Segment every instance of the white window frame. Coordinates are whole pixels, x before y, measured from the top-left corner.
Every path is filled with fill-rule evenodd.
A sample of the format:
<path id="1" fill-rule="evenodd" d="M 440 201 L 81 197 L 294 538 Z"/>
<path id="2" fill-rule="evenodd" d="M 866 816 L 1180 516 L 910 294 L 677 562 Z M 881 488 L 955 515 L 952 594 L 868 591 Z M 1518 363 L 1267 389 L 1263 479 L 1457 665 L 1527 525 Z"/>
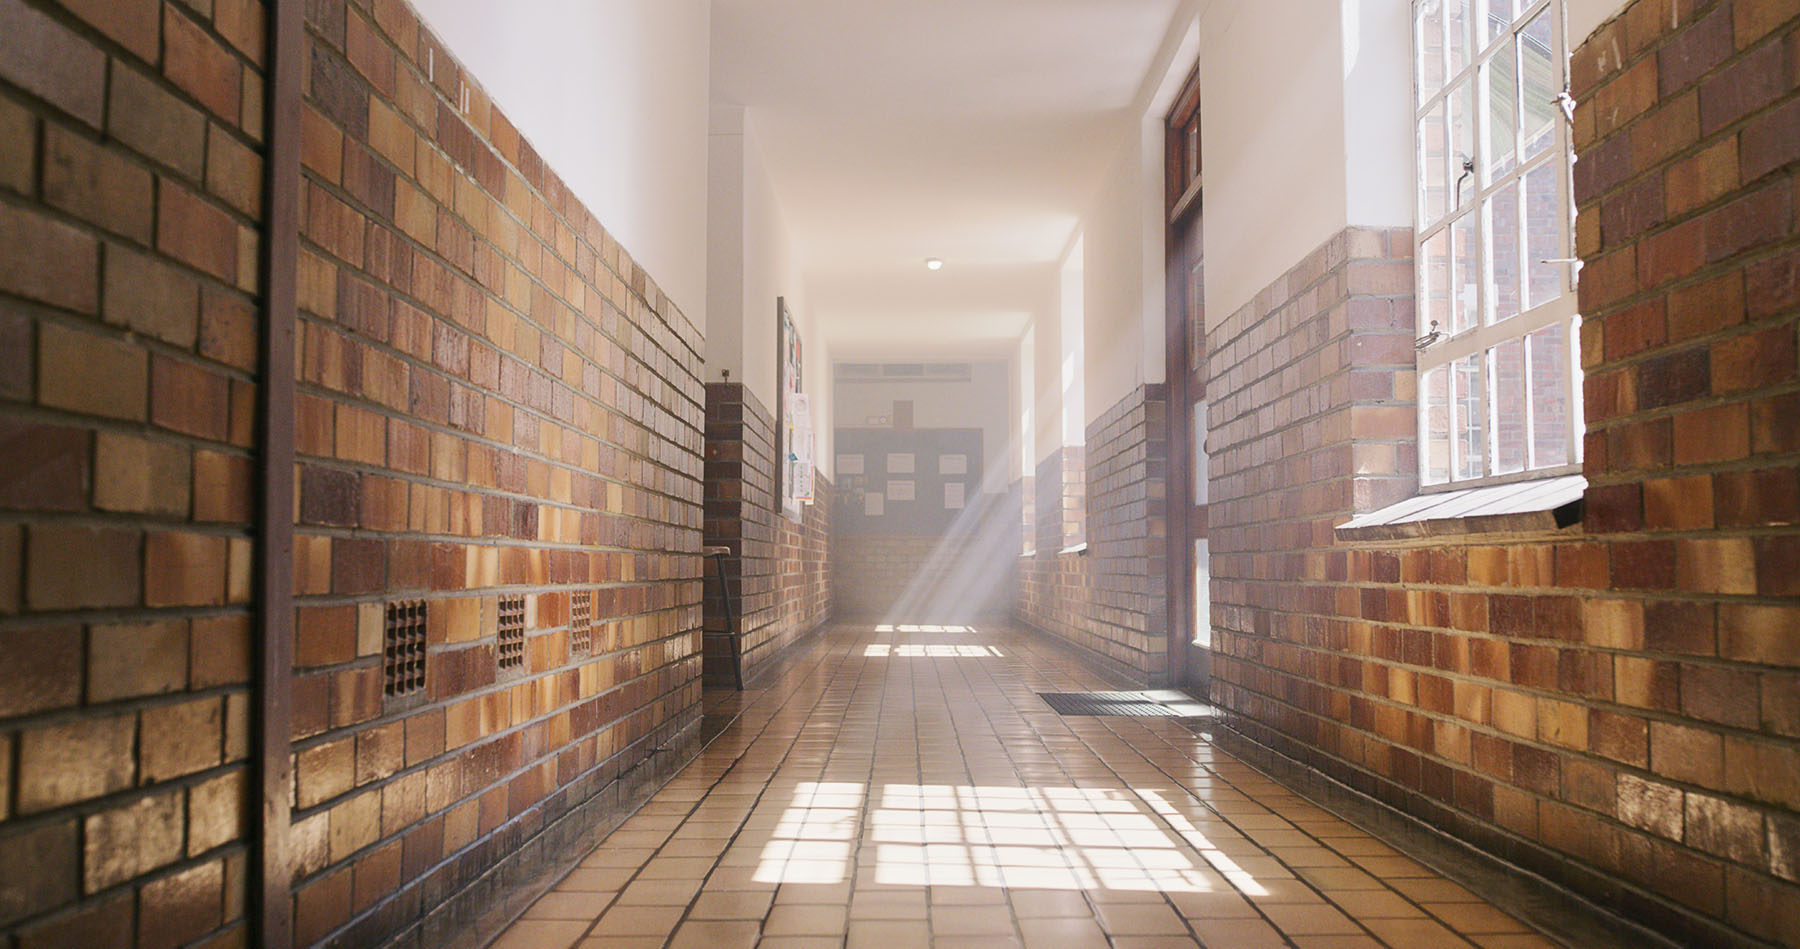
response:
<path id="1" fill-rule="evenodd" d="M 1575 278 L 1580 264 L 1573 259 L 1572 142 L 1568 120 L 1553 120 L 1553 140 L 1543 152 L 1524 162 L 1515 157 L 1524 135 L 1525 76 L 1515 57 L 1513 117 L 1515 159 L 1506 171 L 1492 175 L 1487 146 L 1491 135 L 1488 70 L 1497 55 L 1518 56 L 1517 37 L 1544 11 L 1549 9 L 1559 111 L 1567 100 L 1568 54 L 1563 0 L 1414 0 L 1412 7 L 1413 136 L 1415 213 L 1415 284 L 1420 341 L 1416 362 L 1419 436 L 1418 465 L 1421 491 L 1447 490 L 1580 473 L 1583 444 L 1580 353 Z M 1565 328 L 1566 388 L 1562 396 L 1567 407 L 1565 464 L 1536 464 L 1535 414 L 1527 396 L 1524 470 L 1496 474 L 1497 400 L 1490 371 L 1497 347 L 1561 323 Z M 1549 262 L 1560 270 L 1561 291 L 1557 297 L 1528 309 L 1522 295 L 1519 313 L 1498 322 L 1487 322 L 1495 289 L 1484 207 L 1491 197 L 1516 184 L 1519 204 L 1524 207 L 1526 176 L 1550 164 L 1561 165 L 1556 178 L 1559 205 L 1557 257 L 1530 261 L 1531 245 L 1523 221 L 1518 226 L 1520 286 L 1529 288 L 1532 265 Z M 1441 234 L 1454 245 L 1453 227 L 1473 214 L 1478 274 L 1474 326 L 1454 333 L 1456 276 L 1445 289 L 1450 326 L 1430 326 L 1426 245 Z M 1432 112 L 1441 107 L 1444 138 L 1452 136 L 1451 95 L 1465 79 L 1473 89 L 1474 115 L 1469 120 L 1474 149 L 1472 183 L 1457 187 L 1460 166 L 1451 143 L 1445 145 L 1444 208 L 1440 217 L 1429 220 L 1424 130 Z M 1455 363 L 1478 354 L 1482 460 L 1477 474 L 1462 478 L 1462 440 L 1455 424 L 1458 402 Z M 1451 379 L 1445 479 L 1433 481 L 1428 373 L 1442 368 Z M 1421 10 L 1435 3 L 1441 10 L 1444 82 L 1429 95 L 1420 95 L 1425 84 Z M 1453 8 L 1467 3 L 1468 63 L 1452 75 L 1447 46 Z M 1514 12 L 1507 25 L 1494 39 L 1476 44 L 1489 6 Z M 1452 245 L 1446 256 L 1452 269 L 1458 255 Z M 1427 342 L 1434 329 L 1441 335 Z"/>

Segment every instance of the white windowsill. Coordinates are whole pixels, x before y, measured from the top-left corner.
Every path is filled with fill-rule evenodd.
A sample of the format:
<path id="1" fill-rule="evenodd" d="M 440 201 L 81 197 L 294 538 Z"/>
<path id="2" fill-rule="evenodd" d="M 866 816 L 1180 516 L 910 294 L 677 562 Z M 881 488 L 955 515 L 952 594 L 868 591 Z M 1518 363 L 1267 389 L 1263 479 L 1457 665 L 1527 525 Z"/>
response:
<path id="1" fill-rule="evenodd" d="M 1334 529 L 1338 540 L 1385 540 L 1474 533 L 1555 530 L 1574 524 L 1580 519 L 1580 506 L 1587 484 L 1584 476 L 1578 474 L 1423 494 L 1356 517 Z"/>
<path id="2" fill-rule="evenodd" d="M 1072 554 L 1085 555 L 1089 545 L 1085 542 L 1078 544 L 1062 548 L 1058 553 L 1062 555 Z"/>

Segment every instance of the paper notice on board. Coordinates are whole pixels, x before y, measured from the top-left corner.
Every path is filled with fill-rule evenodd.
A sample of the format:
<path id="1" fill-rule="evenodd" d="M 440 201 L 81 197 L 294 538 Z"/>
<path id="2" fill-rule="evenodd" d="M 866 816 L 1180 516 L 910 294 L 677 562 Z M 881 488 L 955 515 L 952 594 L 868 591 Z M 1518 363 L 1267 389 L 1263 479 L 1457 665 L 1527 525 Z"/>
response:
<path id="1" fill-rule="evenodd" d="M 865 473 L 865 456 L 861 454 L 839 454 L 836 460 L 836 470 L 839 475 L 860 475 Z"/>
<path id="2" fill-rule="evenodd" d="M 946 454 L 940 456 L 938 468 L 940 474 L 953 475 L 967 474 L 967 456 L 963 454 Z"/>
<path id="3" fill-rule="evenodd" d="M 944 507 L 948 510 L 961 510 L 965 505 L 965 484 L 958 482 L 951 482 L 944 485 Z"/>
<path id="4" fill-rule="evenodd" d="M 891 474 L 912 474 L 915 469 L 915 461 L 913 453 L 888 453 L 887 458 L 887 472 Z"/>
<path id="5" fill-rule="evenodd" d="M 864 516 L 876 517 L 883 516 L 885 499 L 883 494 L 875 492 L 867 492 L 864 497 Z"/>
<path id="6" fill-rule="evenodd" d="M 903 501 L 911 501 L 915 499 L 915 482 L 910 480 L 889 480 L 886 486 L 886 496 L 888 500 Z"/>

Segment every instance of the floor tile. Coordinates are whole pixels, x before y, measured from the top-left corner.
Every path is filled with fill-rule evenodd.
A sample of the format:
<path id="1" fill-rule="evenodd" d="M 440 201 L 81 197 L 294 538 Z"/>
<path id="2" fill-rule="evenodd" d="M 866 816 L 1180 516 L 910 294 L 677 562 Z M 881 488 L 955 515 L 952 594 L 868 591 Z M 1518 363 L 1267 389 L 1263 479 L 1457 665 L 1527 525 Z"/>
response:
<path id="1" fill-rule="evenodd" d="M 750 693 L 705 693 L 706 708 L 731 709 L 737 716 L 699 757 L 597 847 L 493 944 L 504 949 L 630 949 L 637 946 L 886 949 L 1028 946 L 1047 949 L 1195 947 L 1345 949 L 1370 945 L 1526 949 L 1555 945 L 1480 897 L 1317 806 L 1170 720 L 1064 717 L 1049 712 L 1035 692 L 1120 688 L 1042 639 L 1002 626 L 961 633 L 876 632 L 871 626 L 841 625 L 802 646 L 777 683 Z M 875 643 L 992 645 L 1001 655 L 870 655 Z"/>

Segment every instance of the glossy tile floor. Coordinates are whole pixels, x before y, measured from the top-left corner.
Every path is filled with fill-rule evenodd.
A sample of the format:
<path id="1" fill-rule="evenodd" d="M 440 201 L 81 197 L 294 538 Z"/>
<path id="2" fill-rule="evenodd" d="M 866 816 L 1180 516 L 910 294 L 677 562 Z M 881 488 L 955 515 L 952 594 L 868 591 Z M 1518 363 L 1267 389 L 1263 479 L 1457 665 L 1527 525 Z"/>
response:
<path id="1" fill-rule="evenodd" d="M 742 703 L 742 714 L 703 753 L 497 940 L 498 948 L 723 947 L 1093 946 L 1526 947 L 1556 944 L 1477 896 L 1283 788 L 1172 719 L 1058 716 L 1034 693 L 1122 688 L 1035 635 L 1004 627 L 840 626 L 812 639 L 767 689 L 708 701 Z"/>

